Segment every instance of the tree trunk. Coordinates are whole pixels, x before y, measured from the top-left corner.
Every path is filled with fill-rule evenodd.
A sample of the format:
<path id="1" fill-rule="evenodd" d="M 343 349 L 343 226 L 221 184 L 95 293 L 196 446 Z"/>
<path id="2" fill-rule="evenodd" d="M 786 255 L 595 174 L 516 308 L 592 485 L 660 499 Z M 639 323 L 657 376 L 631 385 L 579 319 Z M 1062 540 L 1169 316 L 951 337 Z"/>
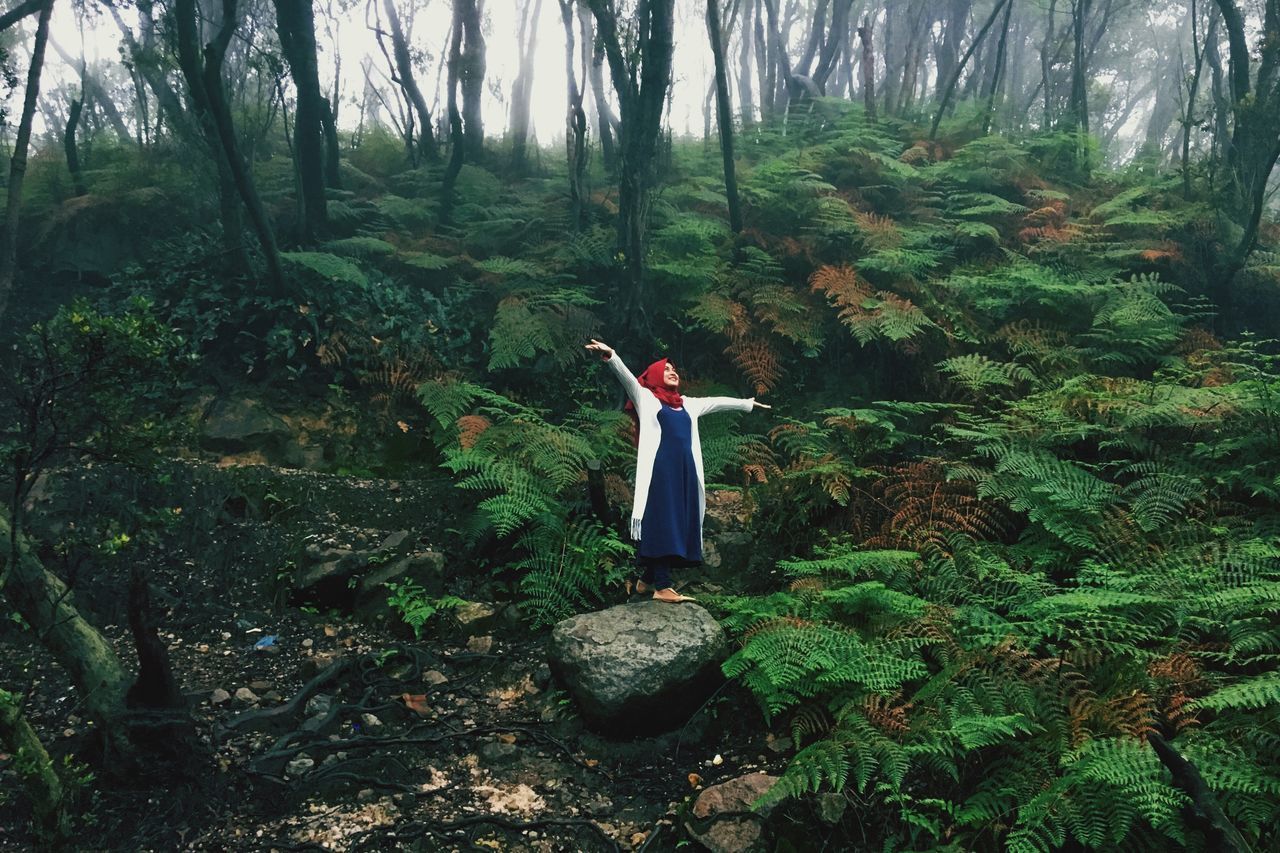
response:
<path id="1" fill-rule="evenodd" d="M 137 678 L 127 693 L 126 702 L 130 708 L 185 710 L 186 702 L 173 675 L 165 643 L 161 641 L 153 620 L 148 579 L 142 565 L 135 563 L 131 568 L 130 575 L 128 605 L 128 620 L 139 658 L 139 670 Z"/>
<path id="2" fill-rule="evenodd" d="M 874 53 L 872 39 L 872 19 L 865 15 L 862 25 L 858 28 L 857 33 L 862 46 L 860 61 L 860 67 L 861 85 L 865 111 L 868 118 L 874 122 L 876 118 L 876 105 L 874 85 Z"/>
<path id="3" fill-rule="evenodd" d="M 1092 0 L 1072 0 L 1073 51 L 1072 80 L 1069 108 L 1073 128 L 1077 133 L 1086 134 L 1089 128 L 1087 93 L 1087 74 L 1085 48 L 1085 26 L 1092 4 Z"/>
<path id="4" fill-rule="evenodd" d="M 123 724 L 129 678 L 111 647 L 97 630 L 87 623 L 70 602 L 70 594 L 65 584 L 41 565 L 23 536 L 13 534 L 7 515 L 0 514 L 0 577 L 6 577 L 4 591 L 10 603 L 72 680 L 89 716 L 102 733 L 107 751 L 124 747 L 125 739 Z"/>
<path id="5" fill-rule="evenodd" d="M 44 0 L 26 0 L 8 11 L 0 15 L 0 34 L 26 17 L 41 12 L 44 7 Z"/>
<path id="6" fill-rule="evenodd" d="M 573 11 L 573 0 L 559 0 L 566 45 L 565 52 L 567 90 L 566 131 L 566 149 L 569 181 L 570 215 L 571 226 L 575 232 L 581 230 L 582 209 L 585 196 L 584 179 L 586 163 L 587 119 L 582 105 L 584 92 L 579 88 L 575 71 L 575 45 Z M 588 45 L 582 44 L 583 64 L 585 69 Z"/>
<path id="7" fill-rule="evenodd" d="M 640 37 L 635 49 L 624 54 L 612 0 L 587 0 L 596 20 L 621 108 L 618 235 L 618 247 L 623 255 L 630 291 L 626 307 L 637 329 L 646 324 L 643 274 L 648 215 L 652 189 L 658 182 L 657 156 L 663 117 L 672 76 L 674 12 L 674 0 L 649 0 L 640 6 L 643 18 L 638 29 Z"/>
<path id="8" fill-rule="evenodd" d="M 771 84 L 774 88 L 774 98 L 773 109 L 778 112 L 785 112 L 792 92 L 792 68 L 786 48 L 786 42 L 782 35 L 777 14 L 777 0 L 763 0 L 768 20 L 768 35 L 772 60 L 771 68 L 776 70 L 776 77 L 771 78 Z"/>
<path id="9" fill-rule="evenodd" d="M 171 87 L 154 50 L 154 25 L 150 0 L 142 0 L 136 4 L 142 40 L 138 41 L 130 28 L 124 21 L 114 4 L 106 5 L 121 32 L 133 71 L 143 80 L 155 96 L 160 117 L 166 120 L 174 133 L 192 131 L 185 109 L 177 92 Z M 157 130 L 161 120 L 157 117 Z"/>
<path id="10" fill-rule="evenodd" d="M 754 8 L 753 0 L 743 0 L 738 57 L 738 69 L 737 82 L 738 86 L 740 119 L 744 130 L 750 127 L 754 121 L 754 116 L 751 83 L 752 12 Z"/>
<path id="11" fill-rule="evenodd" d="M 1057 0 L 1050 0 L 1047 18 L 1047 23 L 1045 35 L 1040 52 L 1041 78 L 1044 100 L 1043 128 L 1047 129 L 1053 126 L 1054 119 L 1052 99 L 1053 95 L 1052 62 L 1050 51 L 1055 32 L 1056 20 L 1056 8 Z"/>
<path id="12" fill-rule="evenodd" d="M 929 140 L 935 139 L 940 122 L 948 107 L 954 95 L 957 83 L 968 62 L 989 31 L 1004 8 L 1011 0 L 999 0 L 990 15 L 969 46 L 964 55 L 956 66 L 944 90 L 943 96 L 931 127 Z"/>
<path id="13" fill-rule="evenodd" d="M 755 0 L 758 4 L 755 9 L 754 24 L 752 35 L 760 95 L 761 117 L 766 120 L 775 114 L 775 94 L 773 78 L 773 65 L 771 61 L 765 35 L 763 0 Z"/>
<path id="14" fill-rule="evenodd" d="M 719 10 L 719 0 L 707 0 L 706 19 L 715 66 L 715 81 L 718 129 L 721 144 L 728 210 L 731 230 L 736 234 L 742 231 L 742 221 L 735 170 L 732 116 L 725 65 Z"/>
<path id="15" fill-rule="evenodd" d="M 321 97 L 321 120 L 325 145 L 324 180 L 327 187 L 335 189 L 341 189 L 340 150 L 339 138 L 331 101 L 326 97 Z"/>
<path id="16" fill-rule="evenodd" d="M 511 123 L 509 133 L 512 149 L 512 167 L 518 173 L 523 173 L 527 167 L 527 147 L 530 125 L 530 104 L 535 68 L 534 62 L 537 40 L 537 23 L 541 13 L 542 0 L 529 0 L 525 6 L 521 22 L 519 39 L 521 54 L 519 71 L 512 90 Z M 572 42 L 572 34 L 568 35 Z"/>
<path id="17" fill-rule="evenodd" d="M 82 64 L 81 71 L 82 99 L 86 102 L 91 102 L 99 107 L 121 143 L 128 144 L 134 140 L 117 107 L 96 76 L 87 72 L 87 66 Z M 83 60 L 78 60 L 66 52 L 57 41 L 50 39 L 50 44 L 66 64 L 70 66 L 83 63 Z"/>
<path id="18" fill-rule="evenodd" d="M 812 66 L 824 41 L 824 36 L 827 26 L 827 17 L 831 0 L 815 0 L 816 4 L 810 22 L 810 29 L 808 37 L 805 41 L 805 48 L 794 68 L 795 73 L 805 76 L 812 76 Z"/>
<path id="19" fill-rule="evenodd" d="M 399 86 L 410 105 L 411 118 L 416 115 L 418 131 L 417 151 L 433 162 L 439 158 L 438 146 L 433 131 L 431 114 L 421 90 L 416 80 L 407 39 L 394 0 L 384 0 L 384 8 L 391 30 L 393 62 L 392 80 Z M 407 144 L 414 145 L 411 132 Z M 417 162 L 417 156 L 411 156 L 411 162 Z M 378 35 L 381 44 L 381 31 Z"/>
<path id="20" fill-rule="evenodd" d="M 832 11 L 831 26 L 812 76 L 814 83 L 826 95 L 828 82 L 832 74 L 837 68 L 841 55 L 851 49 L 850 16 L 853 0 L 836 0 Z"/>
<path id="21" fill-rule="evenodd" d="M 461 112 L 464 126 L 464 139 L 467 156 L 474 161 L 482 160 L 484 133 L 482 115 L 483 84 L 486 71 L 486 46 L 481 28 L 481 16 L 483 0 L 453 0 L 456 14 L 460 16 L 463 41 L 459 53 L 456 72 L 459 80 L 462 104 Z"/>
<path id="22" fill-rule="evenodd" d="M 1236 246 L 1223 260 L 1219 277 L 1221 293 L 1219 300 L 1227 313 L 1231 306 L 1231 292 L 1234 280 L 1256 245 L 1261 219 L 1265 206 L 1267 183 L 1280 155 L 1280 39 L 1273 34 L 1280 32 L 1280 0 L 1267 0 L 1263 24 L 1264 37 L 1260 39 L 1257 87 L 1251 89 L 1250 52 L 1246 37 L 1244 16 L 1233 0 L 1216 0 L 1229 36 L 1231 111 L 1235 121 L 1226 158 L 1232 182 L 1229 186 L 1232 216 L 1244 230 Z"/>
<path id="23" fill-rule="evenodd" d="M 466 158 L 466 144 L 463 120 L 458 104 L 462 61 L 462 47 L 464 24 L 461 0 L 454 0 L 453 15 L 448 58 L 447 97 L 447 112 L 450 130 L 450 157 L 442 181 L 441 221 L 446 225 L 452 222 L 456 181 Z"/>
<path id="24" fill-rule="evenodd" d="M 944 94 L 946 83 L 950 78 L 959 60 L 960 48 L 964 38 L 968 19 L 972 6 L 972 0 L 950 0 L 947 6 L 944 29 L 941 39 L 937 41 L 935 51 L 935 60 L 937 75 L 935 87 L 935 100 L 940 101 Z"/>
<path id="25" fill-rule="evenodd" d="M 76 133 L 83 107 L 83 99 L 73 99 L 70 103 L 67 122 L 63 135 L 63 145 L 68 167 L 71 176 L 74 196 L 82 196 L 88 194 L 85 186 L 77 146 Z"/>
<path id="26" fill-rule="evenodd" d="M 902 86 L 899 92 L 897 112 L 903 114 L 910 110 L 914 103 L 919 73 L 924 61 L 925 44 L 929 37 L 933 22 L 933 16 L 927 4 L 923 3 L 913 7 L 910 20 L 911 28 L 905 53 Z"/>
<path id="27" fill-rule="evenodd" d="M 600 141 L 604 169 L 610 173 L 616 173 L 618 160 L 617 145 L 619 121 L 609 105 L 603 75 L 605 56 L 603 43 L 595 37 L 592 14 L 585 4 L 580 3 L 578 7 L 580 29 L 584 55 L 588 45 L 591 45 L 591 58 L 589 70 L 589 78 L 594 98 L 597 135 Z"/>
<path id="28" fill-rule="evenodd" d="M 1191 0 L 1190 6 L 1191 16 L 1192 44 L 1194 55 L 1194 67 L 1192 77 L 1188 84 L 1187 98 L 1182 121 L 1183 126 L 1181 156 L 1181 171 L 1184 188 L 1184 199 L 1190 200 L 1192 193 L 1189 158 L 1192 129 L 1195 123 L 1195 103 L 1198 96 L 1206 50 L 1199 40 L 1197 5 L 1196 0 Z M 1217 17 L 1212 15 L 1205 37 L 1206 42 L 1217 39 Z"/>
<path id="29" fill-rule="evenodd" d="M 62 783 L 54 764 L 37 735 L 21 711 L 21 697 L 0 689 L 0 745 L 18 758 L 16 765 L 32 803 L 33 816 L 37 837 L 52 847 L 59 847 L 70 835 L 69 817 L 64 808 L 64 793 Z"/>
<path id="30" fill-rule="evenodd" d="M 27 158 L 49 30 L 49 26 L 54 0 L 45 0 L 39 14 L 31 61 L 28 71 L 23 110 L 15 139 L 10 165 L 4 232 L 0 237 L 0 321 L 4 318 L 12 292 L 17 269 L 18 233 L 23 186 L 27 165 Z"/>
<path id="31" fill-rule="evenodd" d="M 274 237 L 254 185 L 238 149 L 238 140 L 225 99 L 222 81 L 223 57 L 236 28 L 237 17 L 236 0 L 223 0 L 222 19 L 219 31 L 202 53 L 199 48 L 195 0 L 174 0 L 179 65 L 188 86 L 197 117 L 210 153 L 217 165 L 224 245 L 238 267 L 247 271 L 249 263 L 242 241 L 239 199 L 248 211 L 268 266 L 269 279 L 275 293 L 282 294 L 287 290 Z"/>
<path id="32" fill-rule="evenodd" d="M 284 56 L 288 63 L 296 94 L 294 122 L 294 152 L 301 196 L 302 220 L 298 225 L 298 239 L 305 244 L 314 243 L 327 232 L 327 205 L 325 192 L 323 106 L 325 99 L 319 83 L 313 7 L 310 0 L 273 0 L 276 11 L 276 28 Z"/>
<path id="33" fill-rule="evenodd" d="M 982 131 L 984 135 L 989 133 L 994 112 L 996 98 L 1002 74 L 1006 65 L 1007 47 L 1013 4 L 1012 0 L 1006 0 L 1001 34 L 998 41 L 994 67 L 990 82 L 984 114 Z"/>

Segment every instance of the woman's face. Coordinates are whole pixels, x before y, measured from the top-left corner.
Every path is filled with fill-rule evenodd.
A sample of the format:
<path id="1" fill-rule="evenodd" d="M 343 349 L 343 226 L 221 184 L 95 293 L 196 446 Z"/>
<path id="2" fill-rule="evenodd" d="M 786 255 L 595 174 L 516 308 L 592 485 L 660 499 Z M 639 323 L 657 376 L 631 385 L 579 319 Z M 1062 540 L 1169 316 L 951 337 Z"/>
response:
<path id="1" fill-rule="evenodd" d="M 664 369 L 663 378 L 664 386 L 674 389 L 679 387 L 679 376 L 675 367 L 671 362 L 667 362 Z"/>

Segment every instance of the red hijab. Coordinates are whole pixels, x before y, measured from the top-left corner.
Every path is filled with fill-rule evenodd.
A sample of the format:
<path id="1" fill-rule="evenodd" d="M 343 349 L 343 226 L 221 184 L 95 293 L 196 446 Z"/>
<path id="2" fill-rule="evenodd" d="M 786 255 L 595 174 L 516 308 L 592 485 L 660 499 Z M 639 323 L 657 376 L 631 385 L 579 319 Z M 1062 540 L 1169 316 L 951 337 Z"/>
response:
<path id="1" fill-rule="evenodd" d="M 678 390 L 668 387 L 663 380 L 664 373 L 669 359 L 663 358 L 649 365 L 637 378 L 639 384 L 653 392 L 659 401 L 674 408 L 680 408 L 683 404 L 683 398 Z M 639 422 L 638 415 L 632 402 L 628 400 L 624 408 L 635 422 L 637 430 L 635 440 L 638 445 L 638 432 Z"/>

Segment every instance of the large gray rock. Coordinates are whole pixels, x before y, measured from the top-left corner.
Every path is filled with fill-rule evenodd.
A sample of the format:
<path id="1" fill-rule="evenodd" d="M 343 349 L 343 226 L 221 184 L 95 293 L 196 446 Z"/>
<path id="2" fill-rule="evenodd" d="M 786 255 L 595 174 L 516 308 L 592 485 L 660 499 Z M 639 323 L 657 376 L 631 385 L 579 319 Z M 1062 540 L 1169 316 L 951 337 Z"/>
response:
<path id="1" fill-rule="evenodd" d="M 218 401 L 213 407 L 201 429 L 201 442 L 209 449 L 234 453 L 248 450 L 275 451 L 291 437 L 292 431 L 283 419 L 268 410 L 258 401 L 245 398 Z"/>
<path id="2" fill-rule="evenodd" d="M 618 735 L 643 735 L 668 730 L 684 723 L 723 679 L 718 666 L 728 654 L 728 644 L 723 629 L 705 609 L 693 603 L 674 605 L 650 600 L 572 617 L 557 624 L 551 634 L 548 659 L 551 670 L 569 692 L 589 725 L 606 733 Z"/>

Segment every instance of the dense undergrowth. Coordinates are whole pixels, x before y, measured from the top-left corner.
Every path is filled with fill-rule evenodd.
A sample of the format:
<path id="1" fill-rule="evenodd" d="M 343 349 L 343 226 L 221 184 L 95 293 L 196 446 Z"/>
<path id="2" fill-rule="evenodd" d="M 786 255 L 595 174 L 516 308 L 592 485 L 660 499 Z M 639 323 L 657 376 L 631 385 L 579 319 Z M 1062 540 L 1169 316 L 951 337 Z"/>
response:
<path id="1" fill-rule="evenodd" d="M 1069 136 L 920 143 L 918 129 L 824 101 L 807 117 L 745 135 L 740 169 L 745 231 L 729 232 L 717 150 L 675 142 L 652 216 L 645 322 L 618 313 L 627 289 L 609 228 L 615 205 L 609 178 L 596 173 L 585 223 L 575 230 L 557 169 L 519 179 L 475 166 L 463 168 L 451 226 L 439 224 L 439 170 L 405 170 L 395 142 L 375 136 L 351 153 L 330 204 L 330 241 L 283 255 L 300 298 L 271 299 L 252 281 L 217 274 L 215 241 L 162 228 L 186 191 L 175 173 L 106 169 L 91 175 L 91 200 L 65 198 L 52 161 L 37 163 L 30 204 L 43 246 L 58 247 L 106 216 L 149 228 L 135 264 L 101 269 L 114 282 L 100 309 L 114 315 L 129 295 L 180 337 L 172 346 L 200 372 L 243 373 L 282 392 L 360 397 L 380 430 L 423 436 L 415 464 L 445 466 L 470 502 L 468 532 L 496 573 L 517 582 L 536 626 L 596 605 L 625 572 L 631 547 L 588 500 L 587 469 L 599 461 L 601 490 L 616 514 L 628 507 L 629 422 L 605 373 L 581 351 L 589 335 L 613 342 L 634 370 L 667 353 L 694 379 L 689 393 L 761 394 L 776 405 L 772 421 L 717 419 L 703 435 L 709 481 L 744 489 L 753 509 L 754 550 L 742 586 L 763 594 L 718 596 L 712 603 L 741 644 L 724 669 L 752 691 L 768 723 L 789 729 L 799 751 L 773 798 L 843 790 L 848 831 L 869 849 L 1205 848 L 1207 823 L 1148 743 L 1159 735 L 1196 766 L 1233 824 L 1256 844 L 1280 834 L 1280 619 L 1280 371 L 1266 318 L 1280 279 L 1274 226 L 1227 300 L 1206 271 L 1232 235 L 1208 191 L 1185 199 L 1181 178 L 1132 170 L 1076 182 Z M 287 210 L 287 187 L 266 163 L 263 183 L 277 211 Z M 374 456 L 343 463 L 380 471 Z"/>

